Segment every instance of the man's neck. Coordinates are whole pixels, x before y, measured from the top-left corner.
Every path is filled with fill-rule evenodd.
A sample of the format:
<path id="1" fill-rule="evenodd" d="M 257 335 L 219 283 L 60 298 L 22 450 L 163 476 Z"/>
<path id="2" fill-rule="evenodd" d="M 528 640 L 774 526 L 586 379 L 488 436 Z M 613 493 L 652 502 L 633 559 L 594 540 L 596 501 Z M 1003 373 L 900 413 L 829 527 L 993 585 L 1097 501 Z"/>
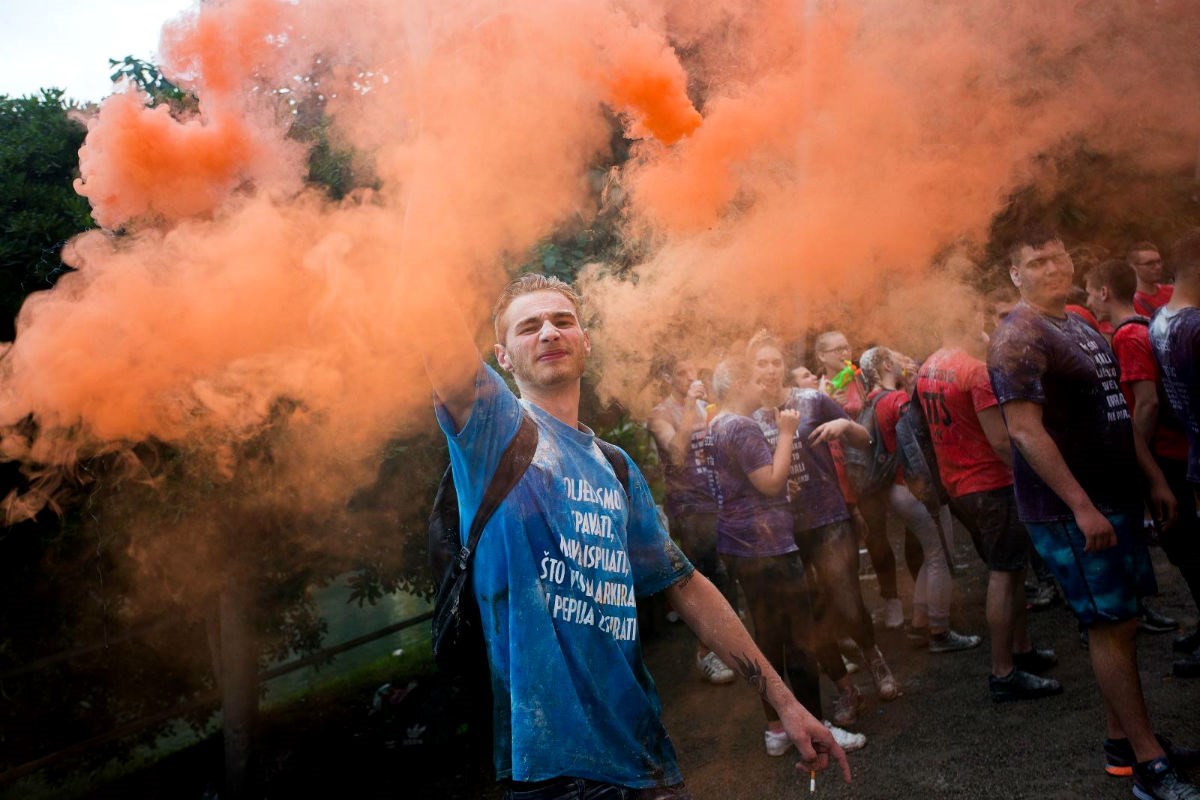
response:
<path id="1" fill-rule="evenodd" d="M 521 397 L 529 403 L 538 407 L 560 421 L 572 428 L 579 429 L 580 383 L 578 379 L 562 385 L 551 387 L 535 387 L 523 385 L 521 381 L 517 382 Z"/>
<path id="2" fill-rule="evenodd" d="M 1158 283 L 1144 281 L 1139 278 L 1137 281 L 1136 290 L 1144 294 L 1152 296 L 1157 293 L 1159 287 Z"/>
<path id="3" fill-rule="evenodd" d="M 1177 279 L 1174 288 L 1172 297 L 1166 306 L 1169 310 L 1174 311 L 1184 308 L 1195 307 L 1200 307 L 1200 275 L 1194 280 L 1183 280 Z"/>
<path id="4" fill-rule="evenodd" d="M 1050 300 L 1042 302 L 1036 302 L 1026 297 L 1023 301 L 1036 311 L 1044 315 L 1051 316 L 1060 319 L 1066 318 L 1065 304 L 1065 300 Z"/>
<path id="5" fill-rule="evenodd" d="M 1107 315 L 1110 322 L 1115 326 L 1131 318 L 1143 316 L 1134 308 L 1132 304 L 1113 304 L 1109 306 Z"/>

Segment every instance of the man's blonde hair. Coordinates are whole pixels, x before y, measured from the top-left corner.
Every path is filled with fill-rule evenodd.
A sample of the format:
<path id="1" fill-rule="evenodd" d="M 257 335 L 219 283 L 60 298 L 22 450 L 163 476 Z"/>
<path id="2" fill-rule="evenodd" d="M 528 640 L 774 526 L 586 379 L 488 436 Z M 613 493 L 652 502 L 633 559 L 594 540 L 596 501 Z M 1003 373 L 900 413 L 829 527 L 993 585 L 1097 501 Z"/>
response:
<path id="1" fill-rule="evenodd" d="M 525 273 L 508 284 L 501 292 L 493 309 L 493 323 L 497 342 L 503 344 L 503 331 L 501 327 L 501 321 L 506 310 L 517 297 L 539 291 L 546 290 L 557 291 L 571 301 L 582 326 L 582 298 L 568 283 L 556 277 L 535 273 Z"/>

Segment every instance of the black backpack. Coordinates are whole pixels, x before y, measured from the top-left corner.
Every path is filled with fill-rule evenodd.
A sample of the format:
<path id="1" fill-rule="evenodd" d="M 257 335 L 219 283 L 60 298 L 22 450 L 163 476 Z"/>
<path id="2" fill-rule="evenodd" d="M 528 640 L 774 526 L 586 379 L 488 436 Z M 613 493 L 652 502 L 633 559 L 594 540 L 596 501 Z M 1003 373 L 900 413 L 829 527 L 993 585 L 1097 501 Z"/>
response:
<path id="1" fill-rule="evenodd" d="M 435 660 L 443 671 L 479 679 L 486 675 L 487 660 L 479 608 L 470 587 L 470 570 L 472 558 L 487 522 L 531 464 L 539 439 L 537 427 L 528 413 L 524 413 L 517 433 L 502 455 L 476 512 L 465 546 L 461 543 L 458 500 L 451 469 L 447 467 L 436 494 L 428 525 L 428 549 L 433 576 L 439 579 L 432 620 L 432 643 Z M 619 448 L 596 437 L 596 442 L 628 495 L 629 470 L 624 456 Z"/>
<path id="2" fill-rule="evenodd" d="M 868 403 L 860 413 L 856 421 L 867 430 L 871 438 L 871 444 L 866 447 L 857 447 L 843 441 L 844 462 L 847 478 L 854 491 L 861 496 L 871 495 L 887 487 L 894 482 L 899 460 L 899 451 L 888 453 L 880 434 L 876 418 L 876 404 L 885 394 L 881 393 Z"/>
<path id="3" fill-rule="evenodd" d="M 906 483 L 911 491 L 930 511 L 936 520 L 939 507 L 948 503 L 949 497 L 941 481 L 932 436 L 924 410 L 914 387 L 913 393 L 905 410 L 900 416 L 896 424 L 897 445 Z"/>

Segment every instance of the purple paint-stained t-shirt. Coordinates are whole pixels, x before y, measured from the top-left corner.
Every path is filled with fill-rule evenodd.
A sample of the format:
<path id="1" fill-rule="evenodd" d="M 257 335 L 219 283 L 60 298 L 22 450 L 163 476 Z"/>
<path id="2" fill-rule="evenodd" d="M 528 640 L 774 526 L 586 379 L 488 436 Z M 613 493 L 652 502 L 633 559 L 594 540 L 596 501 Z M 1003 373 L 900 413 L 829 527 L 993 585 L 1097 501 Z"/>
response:
<path id="1" fill-rule="evenodd" d="M 1106 514 L 1128 513 L 1139 514 L 1141 477 L 1136 463 L 1131 417 L 1119 384 L 1118 363 L 1103 336 L 1072 313 L 1063 318 L 1046 316 L 1022 301 L 997 328 L 988 351 L 988 369 L 995 395 L 1002 406 L 1013 401 L 1029 401 L 1042 406 L 1043 424 L 1072 473 L 1098 510 Z M 1036 473 L 1013 444 L 1013 473 L 1020 520 L 1027 522 L 1071 521 L 1074 517 L 1069 508 Z"/>
<path id="2" fill-rule="evenodd" d="M 749 473 L 773 463 L 773 452 L 758 424 L 752 418 L 722 412 L 710 422 L 708 442 L 706 446 L 718 507 L 718 552 L 724 555 L 743 557 L 775 556 L 795 551 L 793 517 L 785 494 L 774 496 L 764 495 L 755 488 L 748 478 Z"/>
<path id="3" fill-rule="evenodd" d="M 1188 440 L 1187 478 L 1190 483 L 1200 483 L 1200 308 L 1185 308 L 1173 311 L 1162 307 L 1156 314 L 1151 324 L 1150 337 L 1155 356 L 1161 371 L 1164 392 L 1175 416 L 1181 421 Z"/>
<path id="4" fill-rule="evenodd" d="M 777 411 L 787 409 L 796 410 L 800 416 L 799 425 L 794 436 L 787 492 L 795 517 L 797 531 L 805 531 L 850 518 L 850 514 L 840 488 L 832 456 L 827 444 L 810 445 L 808 440 L 813 430 L 821 424 L 849 417 L 834 400 L 819 391 L 792 387 L 780 407 L 762 408 L 755 412 L 754 419 L 762 429 L 772 453 L 778 440 Z"/>
<path id="5" fill-rule="evenodd" d="M 666 486 L 664 505 L 668 516 L 673 518 L 689 514 L 716 514 L 716 502 L 711 493 L 704 470 L 704 459 L 703 444 L 706 433 L 703 406 L 698 407 L 698 427 L 692 431 L 683 464 L 675 464 L 670 453 L 664 450 L 658 451 Z M 683 423 L 684 405 L 673 397 L 667 397 L 652 410 L 650 418 L 661 418 L 678 431 Z"/>

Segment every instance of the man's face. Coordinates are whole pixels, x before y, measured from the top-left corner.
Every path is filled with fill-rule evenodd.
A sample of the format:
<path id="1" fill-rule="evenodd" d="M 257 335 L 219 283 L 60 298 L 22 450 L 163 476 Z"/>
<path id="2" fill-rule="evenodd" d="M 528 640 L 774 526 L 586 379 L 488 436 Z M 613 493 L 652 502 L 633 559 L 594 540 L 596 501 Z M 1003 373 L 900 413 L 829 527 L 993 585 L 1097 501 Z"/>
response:
<path id="1" fill-rule="evenodd" d="M 784 371 L 784 360 L 782 354 L 777 348 L 768 345 L 759 348 L 753 355 L 752 366 L 751 384 L 765 390 L 776 390 L 782 387 Z"/>
<path id="2" fill-rule="evenodd" d="M 1015 307 L 1016 301 L 1001 300 L 992 303 L 988 317 L 988 321 L 990 325 L 989 334 L 995 331 L 995 330 L 1012 311 Z"/>
<path id="3" fill-rule="evenodd" d="M 695 368 L 690 364 L 686 362 L 679 362 L 671 376 L 670 384 L 673 393 L 679 396 L 686 396 L 692 384 L 697 378 L 697 373 Z"/>
<path id="4" fill-rule="evenodd" d="M 1038 308 L 1062 310 L 1071 289 L 1074 270 L 1073 264 L 1061 241 L 1050 241 L 1038 247 L 1025 246 L 1019 251 L 1017 263 L 1010 267 L 1010 277 L 1026 301 Z"/>
<path id="5" fill-rule="evenodd" d="M 1154 284 L 1162 280 L 1163 272 L 1163 263 L 1160 253 L 1154 250 L 1139 250 L 1130 254 L 1129 263 L 1133 268 L 1140 282 Z"/>
<path id="6" fill-rule="evenodd" d="M 565 295 L 553 290 L 542 290 L 519 296 L 513 300 L 503 315 L 504 342 L 495 345 L 495 354 L 501 367 L 511 372 L 518 381 L 527 385 L 548 388 L 578 380 L 584 371 L 586 357 L 590 354 L 590 339 L 581 326 L 575 305 Z"/>
<path id="7" fill-rule="evenodd" d="M 1093 280 L 1087 280 L 1085 287 L 1087 295 L 1086 304 L 1099 321 L 1110 321 L 1111 316 L 1109 312 L 1107 303 L 1108 295 L 1104 287 L 1097 285 Z"/>
<path id="8" fill-rule="evenodd" d="M 849 342 L 844 335 L 838 333 L 824 339 L 821 346 L 816 350 L 816 354 L 827 375 L 834 375 L 843 369 L 846 361 L 851 360 L 852 352 Z"/>

